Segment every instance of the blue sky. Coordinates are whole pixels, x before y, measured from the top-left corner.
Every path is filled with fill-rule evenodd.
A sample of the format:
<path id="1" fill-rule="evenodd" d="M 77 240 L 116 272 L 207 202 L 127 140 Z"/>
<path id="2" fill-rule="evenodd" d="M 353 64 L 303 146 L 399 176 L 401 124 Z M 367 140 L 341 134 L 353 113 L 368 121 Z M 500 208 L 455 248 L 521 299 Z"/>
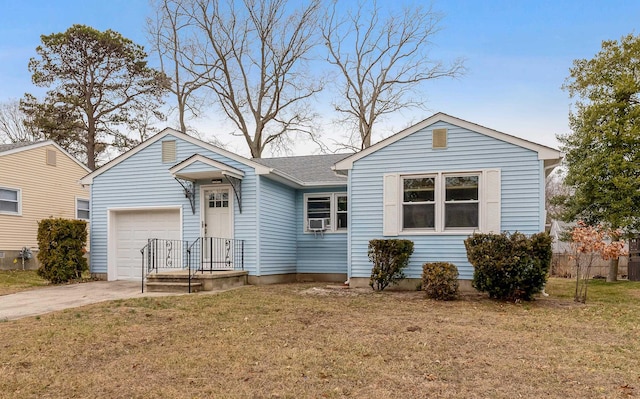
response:
<path id="1" fill-rule="evenodd" d="M 616 39 L 630 33 L 639 34 L 640 2 L 634 0 L 622 1 L 544 1 L 491 1 L 437 0 L 433 2 L 434 10 L 444 14 L 440 31 L 434 39 L 433 57 L 447 60 L 464 56 L 468 72 L 462 78 L 427 82 L 422 95 L 427 109 L 404 112 L 386 120 L 377 133 L 377 140 L 440 111 L 510 134 L 553 147 L 558 145 L 555 135 L 569 132 L 567 120 L 571 101 L 561 87 L 575 58 L 591 58 L 597 53 L 603 40 Z M 0 102 L 22 97 L 25 92 L 40 93 L 31 83 L 27 65 L 40 41 L 40 35 L 64 31 L 74 23 L 85 24 L 101 30 L 112 29 L 146 47 L 145 20 L 152 12 L 146 0 L 56 0 L 28 0 L 22 1 L 0 0 Z M 244 143 L 229 142 L 229 124 L 223 127 L 213 122 L 218 119 L 215 114 L 197 127 L 205 134 L 216 133 L 233 149 L 245 154 Z M 339 128 L 326 126 L 325 138 L 337 138 Z M 309 152 L 304 147 L 299 152 Z"/>

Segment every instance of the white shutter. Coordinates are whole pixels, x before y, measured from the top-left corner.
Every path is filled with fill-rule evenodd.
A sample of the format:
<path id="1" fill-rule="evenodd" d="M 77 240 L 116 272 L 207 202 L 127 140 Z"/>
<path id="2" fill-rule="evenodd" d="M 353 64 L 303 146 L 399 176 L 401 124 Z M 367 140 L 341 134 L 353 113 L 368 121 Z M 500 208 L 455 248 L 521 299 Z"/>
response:
<path id="1" fill-rule="evenodd" d="M 399 185 L 399 174 L 385 174 L 383 178 L 383 236 L 397 236 L 399 229 L 398 214 L 399 216 L 399 206 L 398 201 L 399 197 L 398 193 Z"/>
<path id="2" fill-rule="evenodd" d="M 499 234 L 501 231 L 501 172 L 498 168 L 493 170 L 485 170 L 483 173 L 483 178 L 484 182 L 483 187 L 484 196 L 483 229 L 483 233 L 495 233 Z"/>

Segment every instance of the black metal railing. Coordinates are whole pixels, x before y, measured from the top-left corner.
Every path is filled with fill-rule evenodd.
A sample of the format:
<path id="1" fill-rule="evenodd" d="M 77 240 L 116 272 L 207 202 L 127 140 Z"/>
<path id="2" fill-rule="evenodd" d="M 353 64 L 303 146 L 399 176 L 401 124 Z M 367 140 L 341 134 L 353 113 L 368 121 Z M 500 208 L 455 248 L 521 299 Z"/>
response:
<path id="1" fill-rule="evenodd" d="M 140 250 L 142 257 L 142 292 L 144 292 L 144 282 L 147 275 L 164 271 L 175 270 L 188 270 L 188 276 L 189 292 L 191 292 L 191 283 L 194 276 L 198 273 L 231 270 L 244 270 L 244 240 L 210 237 L 200 237 L 190 244 L 186 241 L 180 240 L 149 239 L 146 245 Z"/>
<path id="2" fill-rule="evenodd" d="M 178 240 L 158 239 L 154 238 L 148 240 L 147 244 L 141 249 L 142 259 L 142 290 L 144 293 L 144 281 L 147 275 L 164 271 L 185 270 L 190 262 L 187 255 L 188 241 Z"/>

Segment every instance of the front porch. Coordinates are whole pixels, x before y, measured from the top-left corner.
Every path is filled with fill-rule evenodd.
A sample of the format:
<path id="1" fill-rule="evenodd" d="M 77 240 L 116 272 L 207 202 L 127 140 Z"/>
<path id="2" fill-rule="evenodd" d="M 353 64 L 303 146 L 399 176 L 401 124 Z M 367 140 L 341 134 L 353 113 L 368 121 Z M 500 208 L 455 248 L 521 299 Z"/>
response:
<path id="1" fill-rule="evenodd" d="M 210 291 L 234 288 L 247 284 L 248 274 L 244 269 L 244 241 L 235 239 L 212 237 L 200 237 L 191 242 L 185 240 L 149 239 L 146 245 L 140 250 L 141 256 L 141 286 L 142 292 L 148 291 L 153 292 L 184 292 L 189 293 L 201 291 Z"/>
<path id="2" fill-rule="evenodd" d="M 227 270 L 225 271 L 199 272 L 190 276 L 189 270 L 180 270 L 176 271 L 171 271 L 155 273 L 147 275 L 145 287 L 147 292 L 174 292 L 193 293 L 201 291 L 214 291 L 231 289 L 247 285 L 247 280 L 248 272 L 244 271 Z"/>

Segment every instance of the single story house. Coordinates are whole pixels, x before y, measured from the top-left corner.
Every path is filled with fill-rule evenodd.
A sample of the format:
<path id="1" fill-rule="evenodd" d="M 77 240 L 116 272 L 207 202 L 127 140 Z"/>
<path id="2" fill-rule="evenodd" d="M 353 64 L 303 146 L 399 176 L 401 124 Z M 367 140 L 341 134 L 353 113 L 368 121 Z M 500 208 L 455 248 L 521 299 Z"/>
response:
<path id="1" fill-rule="evenodd" d="M 202 237 L 218 237 L 226 239 L 228 255 L 231 239 L 240 242 L 241 262 L 252 284 L 300 280 L 347 281 L 353 286 L 367 286 L 371 270 L 367 252 L 369 240 L 379 238 L 406 238 L 415 242 L 415 250 L 405 275 L 410 278 L 420 278 L 423 262 L 448 261 L 457 265 L 463 280 L 472 279 L 473 270 L 467 259 L 463 241 L 473 232 L 519 231 L 528 234 L 544 231 L 544 197 L 545 177 L 560 163 L 561 153 L 554 149 L 506 134 L 443 113 L 439 113 L 358 153 L 260 159 L 248 159 L 171 129 L 166 129 L 82 179 L 82 183 L 91 186 L 91 270 L 93 274 L 112 280 L 142 278 L 141 249 L 153 238 L 180 241 L 180 246 L 167 247 L 161 256 L 169 258 L 177 253 L 184 259 L 186 248 L 198 247 L 203 263 L 214 258 L 211 241 L 202 241 Z M 229 266 L 240 261 L 226 256 L 223 261 Z"/>
<path id="2" fill-rule="evenodd" d="M 75 218 L 89 221 L 90 217 L 90 196 L 89 189 L 80 185 L 79 180 L 88 173 L 89 169 L 51 140 L 47 141 L 0 144 L 0 269 L 13 269 L 22 267 L 22 258 L 19 258 L 21 250 L 25 248 L 32 250 L 33 258 L 25 263 L 25 268 L 37 268 L 36 255 L 38 245 L 37 240 L 38 221 L 47 218 Z"/>

